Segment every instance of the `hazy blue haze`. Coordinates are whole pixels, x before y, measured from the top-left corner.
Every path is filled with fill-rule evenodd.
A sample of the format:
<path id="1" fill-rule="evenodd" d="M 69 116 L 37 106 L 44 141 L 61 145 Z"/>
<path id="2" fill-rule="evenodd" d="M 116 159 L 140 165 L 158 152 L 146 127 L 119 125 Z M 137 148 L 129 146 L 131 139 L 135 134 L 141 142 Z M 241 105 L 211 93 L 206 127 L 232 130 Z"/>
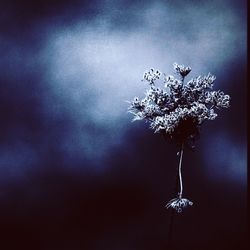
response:
<path id="1" fill-rule="evenodd" d="M 0 14 L 0 112 L 1 116 L 0 133 L 0 210 L 5 239 L 20 239 L 22 245 L 32 249 L 165 249 L 169 213 L 163 207 L 172 196 L 177 160 L 175 147 L 164 142 L 160 135 L 153 134 L 143 122 L 131 123 L 132 115 L 128 114 L 126 100 L 131 100 L 135 95 L 143 96 L 147 86 L 141 80 L 145 70 L 154 67 L 168 74 L 172 74 L 174 62 L 191 66 L 190 78 L 210 72 L 217 76 L 214 89 L 221 89 L 232 96 L 231 107 L 220 113 L 217 119 L 204 125 L 195 152 L 185 151 L 183 169 L 185 190 L 195 205 L 183 217 L 176 220 L 175 236 L 180 248 L 185 245 L 189 249 L 201 249 L 208 240 L 215 250 L 242 242 L 244 235 L 246 199 L 246 46 L 246 1 L 131 1 L 40 1 L 32 3 L 28 1 L 0 1 Z"/>

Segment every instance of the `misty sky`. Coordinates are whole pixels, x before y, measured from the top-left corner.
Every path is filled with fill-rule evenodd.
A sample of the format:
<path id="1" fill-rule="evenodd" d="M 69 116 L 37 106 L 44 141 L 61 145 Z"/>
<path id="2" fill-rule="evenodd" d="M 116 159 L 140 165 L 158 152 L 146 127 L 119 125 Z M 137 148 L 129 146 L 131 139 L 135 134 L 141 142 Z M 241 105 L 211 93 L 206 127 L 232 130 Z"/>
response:
<path id="1" fill-rule="evenodd" d="M 135 96 L 143 96 L 147 86 L 141 80 L 144 72 L 152 67 L 168 74 L 173 74 L 173 62 L 191 66 L 190 78 L 209 73 L 216 75 L 214 90 L 220 89 L 231 96 L 231 107 L 218 113 L 216 120 L 205 124 L 194 152 L 188 150 L 184 152 L 183 172 L 185 189 L 184 194 L 194 201 L 194 206 L 175 220 L 174 241 L 177 249 L 184 246 L 188 249 L 228 249 L 244 241 L 246 218 L 246 175 L 247 171 L 246 128 L 246 2 L 229 0 L 207 1 L 131 1 L 127 0 L 107 1 L 23 1 L 11 0 L 0 2 L 0 112 L 1 116 L 0 139 L 0 218 L 6 242 L 12 242 L 7 249 L 13 249 L 20 244 L 28 249 L 54 250 L 97 249 L 121 250 L 166 249 L 166 233 L 168 229 L 170 212 L 163 207 L 167 201 L 172 198 L 177 162 L 175 145 L 168 144 L 158 135 L 153 133 L 143 121 L 131 123 L 132 115 L 127 112 L 128 102 Z"/>

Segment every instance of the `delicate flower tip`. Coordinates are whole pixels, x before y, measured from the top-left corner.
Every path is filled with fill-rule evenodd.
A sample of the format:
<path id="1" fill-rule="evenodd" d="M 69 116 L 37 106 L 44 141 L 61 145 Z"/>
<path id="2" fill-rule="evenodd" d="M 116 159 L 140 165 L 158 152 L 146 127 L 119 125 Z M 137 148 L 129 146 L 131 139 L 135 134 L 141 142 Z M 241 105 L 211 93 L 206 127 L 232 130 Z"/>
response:
<path id="1" fill-rule="evenodd" d="M 193 204 L 193 202 L 185 198 L 175 198 L 171 200 L 170 200 L 165 207 L 167 208 L 167 209 L 171 207 L 171 208 L 175 209 L 178 213 L 181 213 L 183 209 L 184 208 L 188 206 L 192 206 Z"/>
<path id="2" fill-rule="evenodd" d="M 158 78 L 159 80 L 162 73 L 158 70 L 154 70 L 156 69 L 151 68 L 149 71 L 145 72 L 143 76 L 143 80 L 144 80 L 148 81 L 150 85 L 154 85 L 155 82 Z"/>
<path id="3" fill-rule="evenodd" d="M 191 71 L 191 67 L 185 67 L 184 65 L 180 65 L 176 63 L 173 64 L 173 65 L 176 72 L 177 73 L 183 77 L 183 78 L 188 75 Z"/>

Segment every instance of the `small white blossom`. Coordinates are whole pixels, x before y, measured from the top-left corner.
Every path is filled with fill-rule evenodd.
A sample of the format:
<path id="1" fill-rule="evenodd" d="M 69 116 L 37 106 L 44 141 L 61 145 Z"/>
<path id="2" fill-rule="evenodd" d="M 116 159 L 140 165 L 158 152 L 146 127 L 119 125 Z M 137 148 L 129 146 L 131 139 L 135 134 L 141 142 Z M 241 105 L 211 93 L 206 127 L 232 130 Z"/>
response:
<path id="1" fill-rule="evenodd" d="M 158 70 L 154 70 L 152 67 L 149 71 L 144 73 L 144 77 L 143 77 L 145 80 L 149 82 L 149 84 L 154 85 L 154 82 L 158 79 L 160 78 L 161 74 L 162 73 Z"/>
<path id="2" fill-rule="evenodd" d="M 186 67 L 183 65 L 179 65 L 176 63 L 173 64 L 173 65 L 176 72 L 177 73 L 181 75 L 183 77 L 184 77 L 190 73 L 191 69 L 190 67 Z"/>
<path id="3" fill-rule="evenodd" d="M 171 200 L 167 203 L 166 208 L 170 208 L 170 207 L 174 209 L 179 213 L 181 213 L 183 209 L 184 208 L 188 206 L 192 206 L 193 204 L 194 203 L 189 200 L 185 198 L 175 198 Z"/>

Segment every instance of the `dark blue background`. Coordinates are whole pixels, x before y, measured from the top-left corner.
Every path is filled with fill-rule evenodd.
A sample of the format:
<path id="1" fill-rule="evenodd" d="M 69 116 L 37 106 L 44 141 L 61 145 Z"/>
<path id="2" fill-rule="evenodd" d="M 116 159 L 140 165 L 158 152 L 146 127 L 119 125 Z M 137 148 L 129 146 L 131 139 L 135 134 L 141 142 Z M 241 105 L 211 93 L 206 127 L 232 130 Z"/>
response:
<path id="1" fill-rule="evenodd" d="M 183 162 L 184 196 L 195 202 L 193 206 L 174 218 L 173 243 L 176 249 L 242 249 L 246 241 L 246 1 L 240 1 L 88 1 L 20 1 L 8 0 L 0 3 L 0 165 L 0 249 L 76 250 L 81 249 L 135 250 L 166 249 L 171 212 L 163 207 L 174 195 L 175 173 L 178 162 L 175 146 L 165 142 L 161 136 L 155 134 L 142 122 L 131 123 L 132 116 L 127 113 L 127 101 L 138 95 L 143 96 L 146 87 L 140 80 L 144 71 L 151 67 L 155 67 L 166 73 L 172 73 L 172 63 L 186 64 L 192 67 L 191 76 L 210 73 L 216 74 L 215 89 L 221 89 L 231 96 L 231 108 L 221 112 L 215 121 L 203 125 L 201 137 L 194 152 L 185 149 Z"/>

